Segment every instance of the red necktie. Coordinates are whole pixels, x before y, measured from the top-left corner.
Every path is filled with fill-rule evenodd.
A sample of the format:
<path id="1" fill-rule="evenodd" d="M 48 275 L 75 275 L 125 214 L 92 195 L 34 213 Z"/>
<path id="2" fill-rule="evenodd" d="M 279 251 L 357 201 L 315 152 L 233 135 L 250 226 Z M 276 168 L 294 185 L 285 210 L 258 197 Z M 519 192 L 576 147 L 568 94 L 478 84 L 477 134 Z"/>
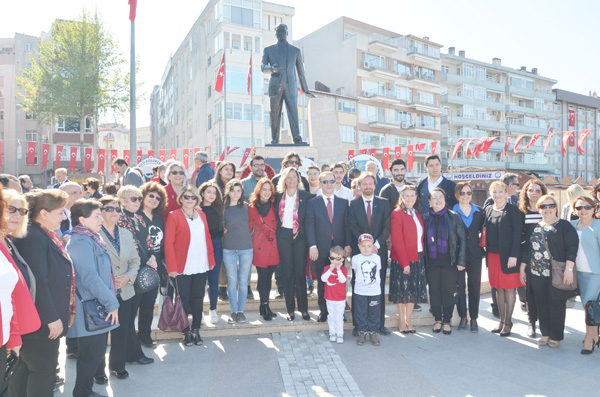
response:
<path id="1" fill-rule="evenodd" d="M 367 218 L 369 226 L 369 229 L 371 226 L 372 211 L 371 208 L 371 200 L 366 200 L 367 204 Z"/>
<path id="2" fill-rule="evenodd" d="M 331 223 L 333 223 L 333 214 L 331 198 L 327 198 L 328 202 L 327 203 L 327 210 L 330 222 Z"/>

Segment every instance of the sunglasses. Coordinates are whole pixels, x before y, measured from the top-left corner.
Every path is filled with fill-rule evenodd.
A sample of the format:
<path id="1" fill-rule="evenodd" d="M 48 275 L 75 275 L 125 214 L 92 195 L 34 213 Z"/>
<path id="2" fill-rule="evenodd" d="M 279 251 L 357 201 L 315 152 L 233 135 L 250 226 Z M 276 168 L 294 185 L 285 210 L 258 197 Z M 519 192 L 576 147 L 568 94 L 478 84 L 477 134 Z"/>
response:
<path id="1" fill-rule="evenodd" d="M 186 200 L 197 200 L 196 196 L 192 195 L 188 195 L 184 194 L 183 196 L 182 194 L 182 198 Z"/>
<path id="2" fill-rule="evenodd" d="M 185 175 L 184 171 L 171 171 L 171 173 L 169 174 L 174 175 L 183 175 L 181 176 Z"/>
<path id="3" fill-rule="evenodd" d="M 251 166 L 259 168 L 264 168 L 265 166 L 264 162 L 263 164 L 254 164 Z"/>
<path id="4" fill-rule="evenodd" d="M 590 205 L 587 205 L 583 206 L 578 206 L 574 208 L 578 211 L 584 210 L 588 211 L 593 209 L 594 207 Z"/>
<path id="5" fill-rule="evenodd" d="M 300 164 L 300 161 L 296 160 L 290 160 L 289 159 L 288 164 L 293 165 Z"/>
<path id="6" fill-rule="evenodd" d="M 518 187 L 521 185 L 518 183 L 512 183 L 509 185 L 512 185 Z"/>
<path id="7" fill-rule="evenodd" d="M 553 203 L 554 204 L 544 204 L 540 205 L 540 209 L 553 209 L 557 207 L 557 205 Z"/>
<path id="8" fill-rule="evenodd" d="M 129 198 L 131 202 L 141 202 L 143 198 L 141 197 L 140 197 L 134 196 L 136 197 L 131 197 Z"/>
<path id="9" fill-rule="evenodd" d="M 341 257 L 334 257 L 330 256 L 329 259 L 329 260 L 333 262 L 334 261 L 341 261 L 345 258 Z"/>
<path id="10" fill-rule="evenodd" d="M 460 194 L 460 196 L 464 196 L 466 195 L 470 196 L 472 195 L 472 191 L 466 191 L 468 192 L 462 191 L 458 194 Z"/>
<path id="11" fill-rule="evenodd" d="M 100 210 L 110 213 L 112 212 L 121 213 L 121 211 L 122 211 L 120 207 L 105 207 Z"/>
<path id="12" fill-rule="evenodd" d="M 14 214 L 17 212 L 22 216 L 24 216 L 28 214 L 29 210 L 25 208 L 18 208 L 11 205 L 8 206 L 8 211 L 10 214 Z"/>
<path id="13" fill-rule="evenodd" d="M 153 194 L 148 194 L 147 197 L 149 197 L 149 198 L 157 201 L 161 201 L 161 197 L 157 195 Z"/>
<path id="14" fill-rule="evenodd" d="M 335 180 L 323 180 L 320 182 L 326 185 L 329 184 L 335 184 Z"/>

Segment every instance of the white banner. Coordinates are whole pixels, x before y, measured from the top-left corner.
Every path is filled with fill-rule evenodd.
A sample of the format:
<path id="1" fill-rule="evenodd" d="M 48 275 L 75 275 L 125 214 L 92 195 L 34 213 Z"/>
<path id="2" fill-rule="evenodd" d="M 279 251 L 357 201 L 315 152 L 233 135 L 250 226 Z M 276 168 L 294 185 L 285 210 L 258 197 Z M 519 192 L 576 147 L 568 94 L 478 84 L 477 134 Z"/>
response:
<path id="1" fill-rule="evenodd" d="M 449 173 L 445 173 L 444 176 L 450 180 L 459 181 L 484 180 L 497 180 L 501 178 L 505 173 L 505 171 L 479 171 L 475 172 L 467 172 Z"/>

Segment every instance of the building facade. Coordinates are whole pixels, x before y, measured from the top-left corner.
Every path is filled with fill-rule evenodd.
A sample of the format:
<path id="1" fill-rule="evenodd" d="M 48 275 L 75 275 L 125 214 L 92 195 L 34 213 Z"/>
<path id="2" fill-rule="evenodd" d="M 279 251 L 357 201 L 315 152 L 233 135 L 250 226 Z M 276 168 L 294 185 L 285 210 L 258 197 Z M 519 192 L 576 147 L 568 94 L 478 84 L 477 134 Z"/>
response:
<path id="1" fill-rule="evenodd" d="M 495 58 L 489 63 L 467 58 L 465 51 L 460 51 L 456 54 L 454 47 L 450 47 L 447 54 L 442 54 L 441 80 L 442 88 L 441 104 L 442 108 L 443 158 L 443 166 L 455 169 L 459 167 L 478 167 L 504 169 L 515 172 L 522 171 L 532 171 L 539 175 L 559 175 L 559 166 L 554 160 L 557 154 L 560 155 L 560 139 L 557 134 L 545 155 L 543 149 L 548 134 L 559 115 L 554 106 L 555 96 L 552 90 L 556 80 L 539 75 L 537 67 L 529 70 L 524 67 L 515 69 L 502 65 L 500 58 Z M 498 137 L 488 152 L 475 158 L 466 156 L 466 150 L 460 150 L 453 161 L 451 155 L 457 141 L 462 138 L 469 139 L 476 138 L 471 147 L 480 139 L 487 137 Z M 525 151 L 521 151 L 534 134 L 540 134 L 541 138 Z M 505 142 L 511 137 L 507 156 L 504 156 Z M 515 153 L 514 144 L 521 135 L 523 138 Z"/>

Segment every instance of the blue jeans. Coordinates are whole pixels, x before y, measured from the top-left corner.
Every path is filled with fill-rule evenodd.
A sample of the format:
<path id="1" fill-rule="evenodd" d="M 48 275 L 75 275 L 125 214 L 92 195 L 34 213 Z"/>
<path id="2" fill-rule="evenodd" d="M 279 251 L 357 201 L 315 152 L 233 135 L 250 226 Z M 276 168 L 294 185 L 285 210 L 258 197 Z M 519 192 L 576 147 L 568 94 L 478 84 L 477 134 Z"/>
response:
<path id="1" fill-rule="evenodd" d="M 212 270 L 208 271 L 207 280 L 208 280 L 209 292 L 210 310 L 216 310 L 217 306 L 218 293 L 219 275 L 222 260 L 223 252 L 221 238 L 213 238 L 212 241 L 214 253 L 215 266 Z"/>
<path id="2" fill-rule="evenodd" d="M 253 255 L 253 249 L 239 250 L 233 250 L 223 249 L 223 260 L 228 280 L 228 291 L 230 307 L 232 313 L 244 312 L 248 286 L 248 281 L 252 263 Z"/>

